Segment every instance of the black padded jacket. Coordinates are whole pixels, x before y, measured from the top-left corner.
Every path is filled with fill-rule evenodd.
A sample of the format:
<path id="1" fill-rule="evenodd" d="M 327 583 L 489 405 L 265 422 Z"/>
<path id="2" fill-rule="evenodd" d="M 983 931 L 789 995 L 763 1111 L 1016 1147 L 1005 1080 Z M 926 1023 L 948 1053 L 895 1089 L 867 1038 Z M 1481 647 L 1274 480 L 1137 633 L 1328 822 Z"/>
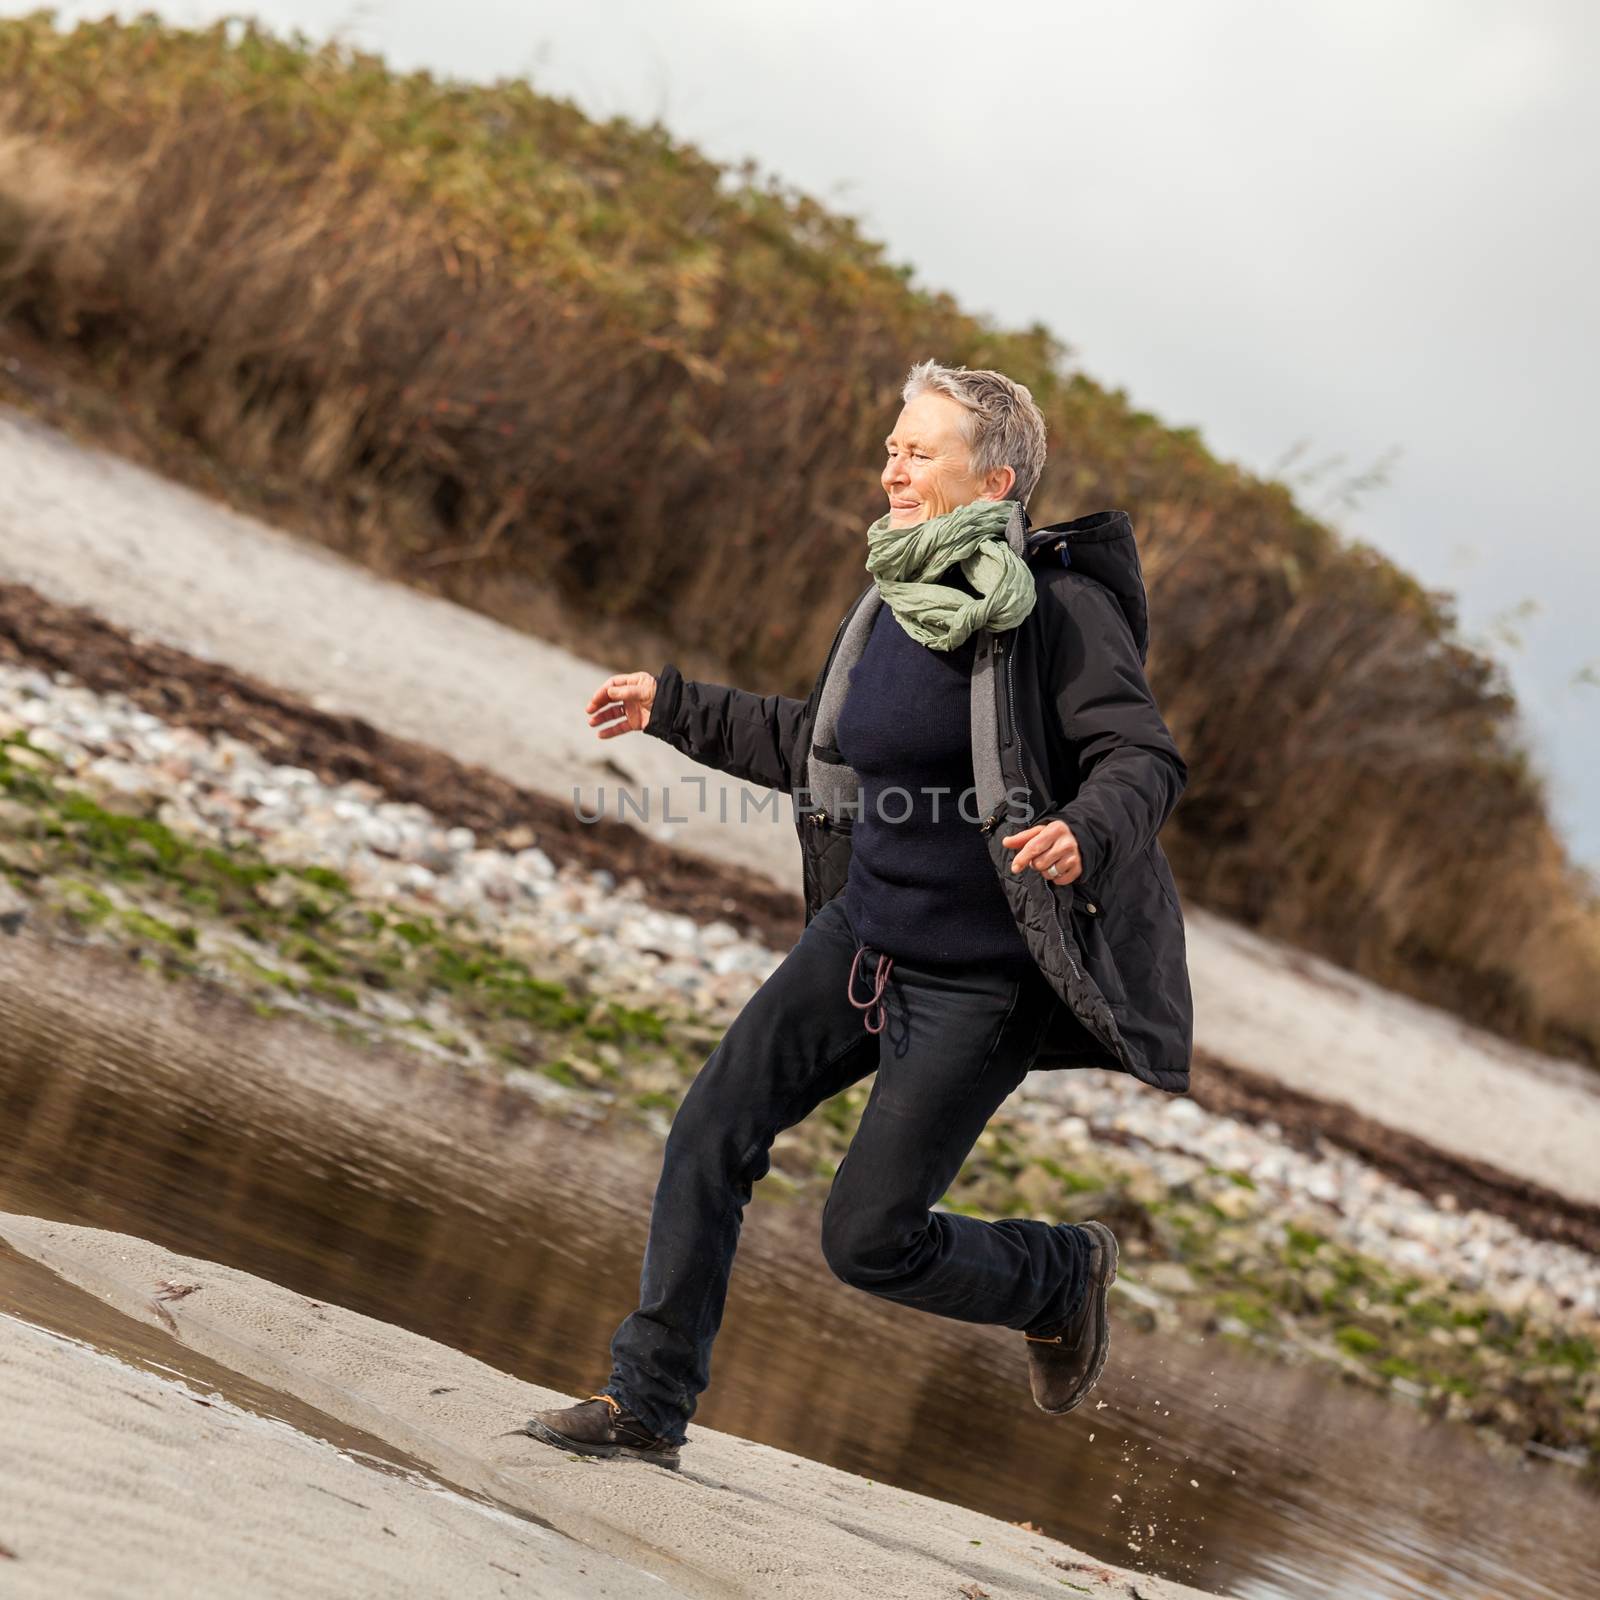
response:
<path id="1" fill-rule="evenodd" d="M 1148 605 L 1130 519 L 1123 511 L 1107 511 L 1034 530 L 1018 504 L 1005 535 L 1032 566 L 1039 599 L 1018 628 L 979 634 L 972 675 L 973 763 L 981 830 L 1024 941 L 1060 1000 L 1034 1068 L 1099 1067 L 1121 1070 L 1168 1092 L 1187 1092 L 1192 1054 L 1193 1016 L 1181 903 L 1158 835 L 1186 786 L 1188 771 L 1147 683 Z M 684 677 L 671 662 L 662 668 L 647 730 L 698 762 L 741 780 L 792 795 L 802 855 L 806 922 L 846 884 L 856 778 L 832 743 L 847 676 L 864 644 L 881 597 L 871 584 L 846 612 L 808 698 L 766 695 Z M 1033 869 L 1013 874 L 1000 837 L 1052 817 L 1066 821 L 1079 845 L 1084 870 L 1073 883 L 1058 885 Z"/>

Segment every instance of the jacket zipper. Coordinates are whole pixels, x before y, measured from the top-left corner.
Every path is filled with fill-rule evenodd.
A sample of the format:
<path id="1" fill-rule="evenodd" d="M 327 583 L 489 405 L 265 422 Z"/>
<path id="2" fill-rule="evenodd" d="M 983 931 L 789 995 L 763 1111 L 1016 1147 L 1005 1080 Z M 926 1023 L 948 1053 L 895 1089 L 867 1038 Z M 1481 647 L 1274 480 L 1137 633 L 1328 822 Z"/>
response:
<path id="1" fill-rule="evenodd" d="M 1016 726 L 1014 657 L 1008 663 L 1006 670 L 1006 687 L 1009 715 L 1008 719 L 1013 732 Z"/>
<path id="2" fill-rule="evenodd" d="M 1005 642 L 997 639 L 994 646 L 996 668 L 1003 680 L 999 703 L 1001 731 L 1000 743 L 1002 748 L 1008 747 L 1012 741 L 1015 722 L 1014 687 L 1014 676 L 1007 668 Z"/>
<path id="3" fill-rule="evenodd" d="M 999 746 L 1002 751 L 1012 744 L 1015 720 L 1012 678 L 1007 672 L 1005 640 L 997 637 L 992 646 L 996 672 L 1003 680 L 997 696 L 999 729 Z M 979 834 L 987 835 L 995 829 L 1007 813 L 1009 800 L 1003 798 L 990 815 L 979 824 Z"/>

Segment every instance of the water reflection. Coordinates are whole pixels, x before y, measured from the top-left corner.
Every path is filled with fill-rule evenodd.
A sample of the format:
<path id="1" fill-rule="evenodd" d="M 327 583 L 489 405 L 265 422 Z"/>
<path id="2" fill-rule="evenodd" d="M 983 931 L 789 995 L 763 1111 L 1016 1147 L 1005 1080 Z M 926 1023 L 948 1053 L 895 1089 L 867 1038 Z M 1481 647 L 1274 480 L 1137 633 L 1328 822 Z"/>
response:
<path id="1" fill-rule="evenodd" d="M 812 1212 L 759 1191 L 748 1218 L 709 1394 L 696 1420 L 1014 1521 L 1027 1520 L 1101 1558 L 1256 1600 L 1570 1598 L 1592 1590 L 1594 1499 L 1563 1469 L 1495 1460 L 1468 1434 L 1304 1370 L 1254 1360 L 1217 1340 L 1203 1346 L 1119 1329 L 1097 1400 L 1067 1418 L 1046 1418 L 1030 1406 L 1017 1336 L 918 1315 L 839 1286 L 822 1265 Z M 307 1029 L 235 1015 L 185 1012 L 80 1015 L 2 985 L 0 1208 L 137 1234 L 409 1327 L 538 1383 L 582 1393 L 605 1377 L 606 1340 L 632 1304 L 658 1150 L 641 1136 L 580 1132 L 537 1116 L 519 1096 L 390 1057 L 341 1054 Z"/>

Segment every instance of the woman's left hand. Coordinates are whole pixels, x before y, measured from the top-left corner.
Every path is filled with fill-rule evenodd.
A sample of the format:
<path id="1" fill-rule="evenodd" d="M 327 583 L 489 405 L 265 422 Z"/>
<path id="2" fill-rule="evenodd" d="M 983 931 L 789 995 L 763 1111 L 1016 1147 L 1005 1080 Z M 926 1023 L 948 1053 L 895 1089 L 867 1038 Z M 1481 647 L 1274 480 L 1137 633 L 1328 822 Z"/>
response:
<path id="1" fill-rule="evenodd" d="M 1028 828 L 1003 838 L 1001 844 L 1008 849 L 1020 847 L 1009 868 L 1014 874 L 1032 866 L 1054 884 L 1063 885 L 1078 879 L 1083 869 L 1078 843 L 1068 826 L 1059 819 Z"/>

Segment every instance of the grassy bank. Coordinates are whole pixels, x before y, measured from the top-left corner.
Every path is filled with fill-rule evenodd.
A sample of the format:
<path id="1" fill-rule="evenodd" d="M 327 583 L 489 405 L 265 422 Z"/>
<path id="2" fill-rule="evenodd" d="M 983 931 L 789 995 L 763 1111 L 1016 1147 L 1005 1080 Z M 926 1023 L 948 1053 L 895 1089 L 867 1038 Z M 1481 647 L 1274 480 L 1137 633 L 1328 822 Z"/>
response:
<path id="1" fill-rule="evenodd" d="M 471 918 L 416 901 L 375 902 L 327 867 L 274 861 L 172 831 L 154 803 L 120 801 L 69 778 L 50 754 L 15 732 L 0 740 L 0 877 L 44 930 L 109 943 L 171 981 L 219 983 L 266 1015 L 291 1013 L 351 1035 L 416 1050 L 518 1083 L 551 1115 L 644 1124 L 659 1136 L 718 1031 L 676 998 L 616 1000 L 540 958 L 506 948 Z M 1280 1357 L 1314 1360 L 1361 1384 L 1386 1388 L 1519 1443 L 1592 1451 L 1600 1441 L 1600 1369 L 1593 1327 L 1399 1272 L 1332 1239 L 1313 1206 L 1290 1215 L 1265 1203 L 1247 1174 L 1210 1168 L 1177 1185 L 1158 1180 L 1136 1150 L 1098 1145 L 1067 1150 L 1053 1128 L 1011 1101 L 987 1129 L 944 1203 L 983 1216 L 1029 1215 L 1060 1221 L 1100 1217 L 1118 1229 L 1135 1298 L 1120 1313 L 1154 1326 L 1244 1340 Z M 849 1143 L 869 1085 L 842 1092 L 777 1141 L 767 1187 L 818 1204 Z"/>
<path id="2" fill-rule="evenodd" d="M 860 532 L 879 508 L 879 438 L 912 358 L 999 366 L 1030 386 L 1049 420 L 1053 456 L 1033 508 L 1037 520 L 1122 505 L 1138 528 L 1156 619 L 1152 677 L 1194 776 L 1164 838 L 1188 896 L 1532 1045 L 1600 1060 L 1600 912 L 1593 883 L 1566 859 L 1500 670 L 1461 641 L 1450 600 L 1301 511 L 1287 486 L 1244 473 L 1079 370 L 1046 328 L 1001 329 L 924 289 L 853 223 L 747 166 L 722 167 L 659 128 L 597 122 L 518 81 L 477 87 L 391 72 L 378 59 L 286 41 L 237 25 L 190 33 L 149 22 L 84 25 L 63 36 L 45 15 L 0 23 L 0 336 L 24 354 L 3 392 L 101 429 L 131 431 L 163 468 L 199 478 L 375 567 L 630 665 L 654 666 L 667 649 L 691 669 L 801 693 L 843 604 L 861 585 Z"/>

